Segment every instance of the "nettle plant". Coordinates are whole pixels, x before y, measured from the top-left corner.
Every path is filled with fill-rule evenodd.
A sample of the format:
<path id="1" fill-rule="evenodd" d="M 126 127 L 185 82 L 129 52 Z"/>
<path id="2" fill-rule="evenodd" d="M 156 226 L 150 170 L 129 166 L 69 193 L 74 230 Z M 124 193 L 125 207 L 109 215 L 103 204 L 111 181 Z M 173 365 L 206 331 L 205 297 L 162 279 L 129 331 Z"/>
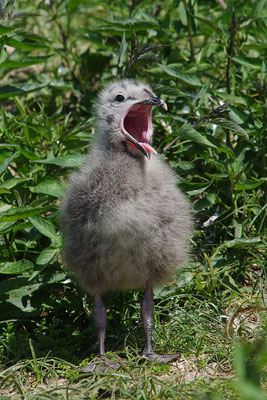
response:
<path id="1" fill-rule="evenodd" d="M 211 293 L 224 290 L 241 297 L 240 284 L 254 280 L 253 293 L 257 292 L 261 279 L 264 213 L 264 186 L 266 122 L 266 47 L 264 33 L 267 24 L 262 16 L 263 0 L 255 6 L 246 1 L 235 2 L 226 9 L 216 2 L 208 10 L 206 5 L 196 1 L 166 2 L 163 9 L 160 4 L 133 2 L 129 5 L 116 1 L 108 11 L 104 3 L 63 1 L 58 4 L 51 1 L 30 5 L 21 3 L 30 14 L 34 10 L 37 15 L 16 14 L 1 3 L 2 21 L 0 27 L 0 100 L 1 104 L 0 129 L 0 167 L 1 217 L 0 312 L 5 318 L 38 314 L 62 305 L 57 299 L 59 294 L 72 298 L 70 292 L 73 285 L 67 278 L 60 259 L 61 239 L 58 229 L 58 204 L 65 192 L 65 178 L 72 169 L 80 165 L 94 132 L 91 106 L 98 90 L 111 79 L 125 77 L 137 78 L 149 82 L 153 89 L 168 105 L 168 115 L 160 112 L 154 114 L 155 140 L 153 145 L 178 173 L 181 187 L 191 200 L 196 224 L 195 235 L 192 239 L 193 260 L 190 266 L 191 281 L 184 290 Z"/>

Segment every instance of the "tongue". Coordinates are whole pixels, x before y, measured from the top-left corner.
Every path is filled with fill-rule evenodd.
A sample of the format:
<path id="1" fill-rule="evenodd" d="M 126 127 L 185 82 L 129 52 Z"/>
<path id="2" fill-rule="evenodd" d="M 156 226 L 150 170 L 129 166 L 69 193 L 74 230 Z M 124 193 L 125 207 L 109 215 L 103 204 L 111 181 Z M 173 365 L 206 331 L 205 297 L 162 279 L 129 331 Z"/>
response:
<path id="1" fill-rule="evenodd" d="M 153 152 L 155 154 L 157 154 L 156 150 L 151 146 L 149 144 L 141 142 L 139 142 L 140 145 L 148 151 Z"/>

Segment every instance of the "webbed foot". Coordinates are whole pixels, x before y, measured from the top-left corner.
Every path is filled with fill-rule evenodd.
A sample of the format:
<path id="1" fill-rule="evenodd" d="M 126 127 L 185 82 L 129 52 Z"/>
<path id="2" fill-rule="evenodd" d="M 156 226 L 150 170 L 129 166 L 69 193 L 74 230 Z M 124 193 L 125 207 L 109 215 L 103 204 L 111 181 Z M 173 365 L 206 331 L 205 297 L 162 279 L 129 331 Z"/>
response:
<path id="1" fill-rule="evenodd" d="M 102 357 L 98 358 L 91 363 L 81 369 L 81 373 L 100 372 L 106 372 L 114 369 L 118 369 L 121 366 L 120 363 L 117 363 L 109 360 L 105 357 Z"/>
<path id="2" fill-rule="evenodd" d="M 164 355 L 160 355 L 153 352 L 149 353 L 144 352 L 141 357 L 147 360 L 154 361 L 158 363 L 166 363 L 171 362 L 176 360 L 181 357 L 181 352 L 180 352 L 176 354 Z"/>

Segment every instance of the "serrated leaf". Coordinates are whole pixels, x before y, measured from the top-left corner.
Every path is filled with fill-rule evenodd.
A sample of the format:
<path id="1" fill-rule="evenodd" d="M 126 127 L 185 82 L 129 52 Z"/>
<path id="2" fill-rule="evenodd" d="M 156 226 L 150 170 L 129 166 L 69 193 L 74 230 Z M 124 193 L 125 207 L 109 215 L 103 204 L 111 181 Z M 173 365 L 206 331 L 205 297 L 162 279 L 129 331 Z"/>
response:
<path id="1" fill-rule="evenodd" d="M 162 64 L 158 64 L 162 70 L 171 76 L 181 80 L 184 82 L 189 84 L 193 86 L 203 86 L 203 84 L 197 76 L 193 75 L 188 73 L 180 72 L 180 70 L 173 65 L 171 66 L 164 65 Z"/>
<path id="2" fill-rule="evenodd" d="M 62 197 L 65 195 L 66 189 L 66 184 L 60 183 L 56 180 L 51 178 L 47 178 L 34 187 L 30 187 L 30 190 L 35 193 L 44 193 L 50 195 L 54 197 Z"/>
<path id="3" fill-rule="evenodd" d="M 37 160 L 33 162 L 40 163 L 44 163 L 51 164 L 66 168 L 73 168 L 80 167 L 83 162 L 85 161 L 86 157 L 85 155 L 66 155 L 68 156 L 63 156 L 51 159 Z"/>
<path id="4" fill-rule="evenodd" d="M 56 257 L 57 259 L 58 253 L 59 255 L 60 249 L 58 248 L 49 247 L 45 249 L 39 254 L 39 255 L 36 261 L 37 264 L 40 265 L 45 265 L 53 262 Z"/>
<path id="5" fill-rule="evenodd" d="M 33 92 L 41 89 L 49 85 L 50 82 L 46 82 L 48 83 L 40 84 L 41 85 L 35 84 L 30 84 L 26 83 L 22 84 L 16 84 L 16 86 L 7 85 L 5 86 L 0 87 L 0 98 L 6 98 L 18 96 Z"/>
<path id="6" fill-rule="evenodd" d="M 28 219 L 37 230 L 44 235 L 57 242 L 60 243 L 60 238 L 57 234 L 54 226 L 52 222 L 51 222 L 47 219 L 44 218 L 36 215 L 37 216 L 29 217 Z"/>
<path id="7" fill-rule="evenodd" d="M 215 148 L 217 147 L 207 139 L 206 138 L 206 137 L 202 135 L 197 131 L 190 125 L 186 123 L 177 131 L 177 135 L 181 136 L 184 139 L 188 139 L 196 143 L 197 143 L 206 147 L 207 146 Z"/>
<path id="8" fill-rule="evenodd" d="M 212 119 L 212 123 L 221 126 L 226 129 L 232 130 L 232 131 L 240 133 L 248 139 L 248 136 L 245 130 L 235 123 L 233 121 L 225 119 L 226 118 L 214 118 L 216 119 Z"/>
<path id="9" fill-rule="evenodd" d="M 33 267 L 33 263 L 28 260 L 24 260 L 26 259 L 14 262 L 10 262 L 2 263 L 0 265 L 0 274 L 21 274 Z"/>
<path id="10" fill-rule="evenodd" d="M 43 207 L 41 208 L 26 206 L 24 207 L 13 207 L 7 210 L 4 215 L 1 216 L 0 221 L 0 222 L 13 221 L 26 218 L 29 217 L 40 214 L 52 208 L 50 207 Z"/>

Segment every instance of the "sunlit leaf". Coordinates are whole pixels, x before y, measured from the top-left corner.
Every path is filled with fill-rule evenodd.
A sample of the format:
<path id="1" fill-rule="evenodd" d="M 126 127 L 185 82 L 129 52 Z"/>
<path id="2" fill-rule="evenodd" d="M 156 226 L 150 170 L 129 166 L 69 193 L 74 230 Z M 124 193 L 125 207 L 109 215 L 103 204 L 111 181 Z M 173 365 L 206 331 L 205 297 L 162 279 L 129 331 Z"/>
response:
<path id="1" fill-rule="evenodd" d="M 86 156 L 82 155 L 70 155 L 66 156 L 62 156 L 55 158 L 49 159 L 37 160 L 34 162 L 38 163 L 51 164 L 66 168 L 73 168 L 81 166 L 81 165 L 84 161 L 86 158 Z"/>
<path id="2" fill-rule="evenodd" d="M 57 234 L 54 226 L 52 222 L 45 218 L 38 216 L 31 216 L 33 217 L 28 217 L 29 220 L 32 224 L 39 232 L 53 240 L 60 243 L 60 238 Z"/>
<path id="3" fill-rule="evenodd" d="M 179 79 L 193 86 L 203 86 L 203 84 L 198 77 L 192 74 L 182 72 L 176 67 L 172 65 L 173 66 L 162 65 L 164 64 L 159 64 L 160 68 L 165 72 L 172 77 Z"/>
<path id="4" fill-rule="evenodd" d="M 19 261 L 13 262 L 0 263 L 0 274 L 21 274 L 33 267 L 33 263 L 28 260 L 27 260 L 24 259 Z"/>
<path id="5" fill-rule="evenodd" d="M 26 206 L 24 207 L 13 207 L 6 211 L 5 214 L 0 217 L 0 222 L 13 221 L 26 218 L 32 216 L 40 214 L 48 210 L 51 207 L 36 207 Z"/>
<path id="6" fill-rule="evenodd" d="M 197 131 L 189 124 L 184 124 L 181 128 L 177 130 L 177 135 L 182 137 L 183 139 L 187 139 L 204 146 L 207 146 L 215 148 L 217 147 L 212 143 L 204 136 Z"/>
<path id="7" fill-rule="evenodd" d="M 50 195 L 54 197 L 63 197 L 66 192 L 66 184 L 60 183 L 55 179 L 49 178 L 47 178 L 41 182 L 37 185 L 33 187 L 30 187 L 30 190 L 35 193 L 44 193 Z"/>

